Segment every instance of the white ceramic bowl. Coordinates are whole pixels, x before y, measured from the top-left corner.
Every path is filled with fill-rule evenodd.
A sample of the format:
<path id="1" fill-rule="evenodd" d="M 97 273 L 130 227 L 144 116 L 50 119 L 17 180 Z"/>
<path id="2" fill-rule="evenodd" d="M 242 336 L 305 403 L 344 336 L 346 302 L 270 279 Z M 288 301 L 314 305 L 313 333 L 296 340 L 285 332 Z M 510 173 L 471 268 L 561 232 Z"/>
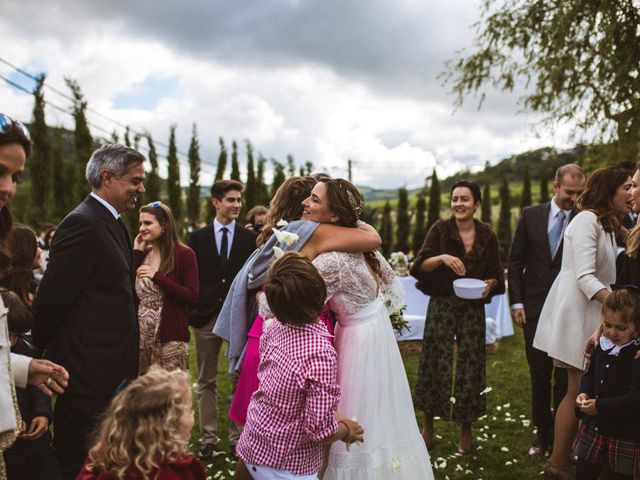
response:
<path id="1" fill-rule="evenodd" d="M 459 298 L 466 299 L 478 299 L 482 298 L 482 293 L 486 286 L 485 282 L 483 280 L 472 278 L 461 278 L 453 281 L 454 292 Z"/>

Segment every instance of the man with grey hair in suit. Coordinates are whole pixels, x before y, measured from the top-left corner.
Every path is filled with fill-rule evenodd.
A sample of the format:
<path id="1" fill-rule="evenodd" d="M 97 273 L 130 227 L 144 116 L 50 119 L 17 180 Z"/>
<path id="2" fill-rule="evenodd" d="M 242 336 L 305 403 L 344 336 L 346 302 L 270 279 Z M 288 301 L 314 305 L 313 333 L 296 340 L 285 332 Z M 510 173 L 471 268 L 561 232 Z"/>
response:
<path id="1" fill-rule="evenodd" d="M 137 375 L 138 331 L 132 265 L 132 246 L 120 214 L 135 208 L 138 195 L 144 192 L 144 156 L 132 148 L 108 143 L 93 153 L 86 167 L 86 177 L 92 192 L 70 213 L 61 222 L 51 246 L 49 263 L 42 280 L 33 307 L 34 316 L 33 337 L 37 346 L 46 353 L 46 357 L 65 366 L 72 378 L 66 395 L 58 399 L 54 412 L 54 443 L 64 479 L 76 478 L 87 455 L 88 437 L 94 429 L 100 416 L 111 400 L 118 386 Z"/>
<path id="2" fill-rule="evenodd" d="M 551 201 L 527 207 L 522 212 L 513 238 L 508 260 L 508 287 L 513 321 L 524 330 L 526 354 L 530 372 L 533 423 L 537 428 L 537 437 L 527 453 L 532 456 L 539 456 L 552 449 L 554 413 L 566 391 L 567 381 L 565 369 L 554 369 L 551 358 L 545 353 L 534 348 L 533 343 L 540 313 L 550 288 L 560 270 L 562 259 L 562 238 L 566 227 L 575 214 L 575 203 L 585 186 L 585 176 L 581 166 L 568 164 L 557 169 L 553 184 L 554 196 Z M 554 385 L 552 390 L 552 377 L 554 377 Z M 554 408 L 552 413 L 551 406 L 552 399 Z"/>

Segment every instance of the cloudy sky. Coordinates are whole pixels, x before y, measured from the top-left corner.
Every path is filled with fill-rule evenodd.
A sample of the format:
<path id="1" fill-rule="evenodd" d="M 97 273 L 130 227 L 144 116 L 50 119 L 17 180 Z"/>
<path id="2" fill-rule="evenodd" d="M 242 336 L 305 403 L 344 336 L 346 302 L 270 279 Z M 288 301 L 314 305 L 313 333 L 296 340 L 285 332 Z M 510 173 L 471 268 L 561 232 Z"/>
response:
<path id="1" fill-rule="evenodd" d="M 0 58 L 30 73 L 46 73 L 49 85 L 66 93 L 64 77 L 77 79 L 93 112 L 88 114 L 94 136 L 123 129 L 103 116 L 140 131 L 149 130 L 157 141 L 167 143 L 170 124 L 177 124 L 178 150 L 187 152 L 193 123 L 198 127 L 203 163 L 203 184 L 209 183 L 219 155 L 218 136 L 229 144 L 233 138 L 241 145 L 241 164 L 245 163 L 244 145 L 247 138 L 264 157 L 283 160 L 291 153 L 299 165 L 310 160 L 315 168 L 336 176 L 346 176 L 347 159 L 353 159 L 356 183 L 381 188 L 418 187 L 435 166 L 441 178 L 466 167 L 474 168 L 515 153 L 546 145 L 565 146 L 570 143 L 562 129 L 553 133 L 534 129 L 537 118 L 519 111 L 517 95 L 491 91 L 480 112 L 473 97 L 454 113 L 453 98 L 438 76 L 447 60 L 456 58 L 460 49 L 471 47 L 474 35 L 472 24 L 480 18 L 478 0 L 184 0 L 49 1 L 3 0 L 0 27 L 4 40 Z M 1 110 L 29 122 L 33 105 L 32 98 L 0 80 Z M 0 61 L 0 75 L 31 90 L 33 83 Z M 48 107 L 47 122 L 72 127 L 71 116 Z M 45 99 L 67 109 L 71 102 L 48 89 Z"/>

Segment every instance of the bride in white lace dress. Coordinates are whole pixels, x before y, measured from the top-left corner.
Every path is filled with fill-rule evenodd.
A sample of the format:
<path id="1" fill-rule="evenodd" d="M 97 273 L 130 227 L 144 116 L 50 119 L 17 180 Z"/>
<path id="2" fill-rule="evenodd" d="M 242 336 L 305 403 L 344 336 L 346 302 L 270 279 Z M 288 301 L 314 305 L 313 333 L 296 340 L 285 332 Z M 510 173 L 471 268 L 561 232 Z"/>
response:
<path id="1" fill-rule="evenodd" d="M 341 387 L 341 398 L 338 408 L 339 413 L 345 417 L 357 419 L 364 429 L 364 443 L 352 445 L 349 450 L 339 442 L 331 446 L 327 467 L 322 480 L 426 480 L 433 479 L 429 456 L 417 424 L 406 374 L 389 318 L 389 313 L 404 304 L 403 290 L 393 270 L 380 254 L 371 252 L 360 254 L 331 252 L 318 255 L 313 262 L 325 280 L 327 288 L 327 301 L 337 318 L 335 333 L 335 345 L 338 355 L 338 380 Z M 352 184 L 344 180 L 336 179 L 318 183 L 304 204 L 303 219 L 334 223 L 346 226 L 355 226 L 362 206 L 360 194 Z"/>

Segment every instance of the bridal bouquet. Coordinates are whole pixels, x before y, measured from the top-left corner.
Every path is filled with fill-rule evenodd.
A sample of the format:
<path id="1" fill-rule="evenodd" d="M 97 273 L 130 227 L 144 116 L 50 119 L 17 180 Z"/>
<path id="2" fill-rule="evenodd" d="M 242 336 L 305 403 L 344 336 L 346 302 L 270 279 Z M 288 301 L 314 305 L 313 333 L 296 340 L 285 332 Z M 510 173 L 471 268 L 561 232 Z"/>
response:
<path id="1" fill-rule="evenodd" d="M 404 305 L 389 315 L 392 327 L 395 332 L 400 336 L 404 330 L 410 331 L 410 327 L 408 321 L 404 318 L 403 313 L 406 308 L 406 305 Z"/>

